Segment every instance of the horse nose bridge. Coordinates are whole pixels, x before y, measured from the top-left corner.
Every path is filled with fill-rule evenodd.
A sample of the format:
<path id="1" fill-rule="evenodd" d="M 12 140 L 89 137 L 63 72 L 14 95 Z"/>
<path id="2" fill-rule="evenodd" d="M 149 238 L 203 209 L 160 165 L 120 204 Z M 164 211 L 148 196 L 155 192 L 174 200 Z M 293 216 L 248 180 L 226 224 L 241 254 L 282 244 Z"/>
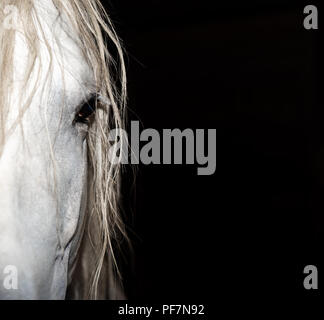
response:
<path id="1" fill-rule="evenodd" d="M 3 212 L 6 208 L 8 204 L 10 198 L 14 197 L 14 189 L 15 191 L 14 185 L 18 186 L 19 182 L 19 179 L 17 179 L 17 163 L 18 159 L 17 155 L 13 152 L 14 150 L 14 146 L 12 142 L 8 142 L 2 152 L 0 159 L 0 211 Z"/>
<path id="2" fill-rule="evenodd" d="M 60 280 L 62 286 L 66 286 L 65 282 L 67 275 L 65 274 L 66 266 L 56 265 L 55 246 L 47 246 L 39 247 L 39 245 L 28 246 L 22 242 L 15 241 L 11 238 L 7 239 L 0 237 L 0 252 L 1 256 L 0 265 L 0 300 L 4 298 L 9 299 L 41 299 L 59 298 L 63 299 L 64 297 L 60 297 L 53 286 L 54 281 Z M 7 288 L 2 285 L 5 279 L 15 275 L 15 288 Z M 3 273 L 4 270 L 12 270 L 9 272 Z M 56 278 L 58 273 L 59 279 Z"/>
<path id="3" fill-rule="evenodd" d="M 20 181 L 19 177 L 18 177 L 21 164 L 23 164 L 23 159 L 24 155 L 19 149 L 19 141 L 13 137 L 12 137 L 7 140 L 5 145 L 2 150 L 0 158 L 0 198 L 5 196 L 9 196 L 9 188 L 12 192 L 13 187 L 19 185 Z"/>
<path id="4" fill-rule="evenodd" d="M 7 215 L 7 216 L 14 215 L 23 215 L 35 211 L 38 202 L 43 205 L 48 199 L 44 181 L 42 163 L 39 159 L 35 160 L 30 154 L 27 149 L 23 147 L 19 135 L 10 137 L 7 142 L 0 158 L 0 216 Z M 37 202 L 36 199 L 38 194 L 42 194 L 42 198 Z"/>

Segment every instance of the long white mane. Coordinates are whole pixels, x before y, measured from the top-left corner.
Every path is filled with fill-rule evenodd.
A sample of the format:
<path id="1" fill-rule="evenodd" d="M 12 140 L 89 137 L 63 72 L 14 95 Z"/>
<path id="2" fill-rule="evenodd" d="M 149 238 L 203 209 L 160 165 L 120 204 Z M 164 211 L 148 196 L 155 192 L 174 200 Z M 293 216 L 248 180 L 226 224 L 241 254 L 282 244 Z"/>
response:
<path id="1" fill-rule="evenodd" d="M 121 298 L 120 283 L 120 276 L 115 255 L 121 242 L 127 239 L 124 224 L 121 217 L 119 205 L 120 185 L 120 165 L 112 165 L 108 158 L 109 145 L 108 134 L 111 128 L 124 128 L 124 112 L 126 101 L 126 75 L 122 47 L 109 18 L 99 0 L 52 0 L 58 12 L 58 20 L 61 15 L 65 15 L 79 38 L 79 43 L 85 59 L 94 73 L 96 89 L 100 97 L 95 118 L 87 136 L 89 171 L 87 215 L 84 227 L 83 238 L 78 251 L 78 262 L 75 266 L 74 276 L 70 280 L 69 297 L 82 299 L 91 298 Z M 8 136 L 19 123 L 30 104 L 36 91 L 51 84 L 51 67 L 46 71 L 48 75 L 45 82 L 39 80 L 32 84 L 33 88 L 29 97 L 23 97 L 20 112 L 14 124 L 8 128 L 6 116 L 11 103 L 13 82 L 12 75 L 16 32 L 23 32 L 28 48 L 27 66 L 24 76 L 24 86 L 30 86 L 29 81 L 31 74 L 40 73 L 41 65 L 37 63 L 39 56 L 40 40 L 38 36 L 41 26 L 39 14 L 35 7 L 39 0 L 0 0 L 0 22 L 6 19 L 5 8 L 9 5 L 18 8 L 20 29 L 0 27 L 0 156 Z M 45 42 L 50 59 L 52 59 L 51 46 Z M 117 61 L 112 58 L 110 47 L 114 51 Z M 59 47 L 59 38 L 56 43 Z"/>

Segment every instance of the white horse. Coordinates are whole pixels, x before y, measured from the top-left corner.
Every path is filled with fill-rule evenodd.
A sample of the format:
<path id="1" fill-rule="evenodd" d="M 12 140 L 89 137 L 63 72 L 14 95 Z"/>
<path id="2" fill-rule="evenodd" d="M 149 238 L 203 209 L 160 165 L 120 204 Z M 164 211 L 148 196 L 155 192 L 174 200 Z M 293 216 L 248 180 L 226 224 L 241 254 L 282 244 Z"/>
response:
<path id="1" fill-rule="evenodd" d="M 111 165 L 108 155 L 112 143 L 107 137 L 111 128 L 123 127 L 124 111 L 126 96 L 126 80 L 122 49 L 117 36 L 99 0 L 1 0 L 0 5 L 0 299 L 65 299 L 68 286 L 70 286 L 69 298 L 83 299 L 90 298 L 123 298 L 114 251 L 126 236 L 119 208 L 120 169 L 118 165 Z M 116 51 L 117 63 L 111 58 L 109 47 Z"/>

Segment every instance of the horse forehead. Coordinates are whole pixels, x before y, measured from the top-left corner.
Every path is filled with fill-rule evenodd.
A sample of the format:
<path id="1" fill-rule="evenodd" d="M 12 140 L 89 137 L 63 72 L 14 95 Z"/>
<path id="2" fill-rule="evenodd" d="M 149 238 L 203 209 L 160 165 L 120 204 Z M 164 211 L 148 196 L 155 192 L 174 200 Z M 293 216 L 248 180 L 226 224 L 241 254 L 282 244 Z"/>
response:
<path id="1" fill-rule="evenodd" d="M 73 24 L 67 16 L 64 12 L 59 13 L 51 0 L 44 1 L 37 0 L 36 9 L 40 17 L 41 26 L 44 32 L 40 37 L 45 37 L 52 51 L 54 70 L 54 75 L 61 77 L 62 72 L 64 71 L 64 76 L 66 79 L 66 83 L 71 87 L 68 89 L 77 89 L 81 83 L 81 85 L 87 84 L 93 82 L 93 73 L 85 58 L 81 48 L 81 39 L 73 27 Z M 44 48 L 44 43 L 41 47 L 43 52 L 48 55 L 48 48 Z M 60 82 L 61 82 L 61 79 L 56 79 Z"/>
<path id="2" fill-rule="evenodd" d="M 39 58 L 37 62 L 41 64 L 41 75 L 37 75 L 42 82 L 48 75 L 48 71 L 50 71 L 51 77 L 55 84 L 54 89 L 59 91 L 64 87 L 67 93 L 80 92 L 85 90 L 85 88 L 92 87 L 94 82 L 94 75 L 83 54 L 81 46 L 81 40 L 72 26 L 72 22 L 67 17 L 64 13 L 59 13 L 51 0 L 35 0 L 35 10 L 39 20 L 37 27 L 39 49 L 38 56 Z M 24 73 L 29 50 L 30 50 L 26 44 L 25 39 L 24 32 L 17 33 L 15 56 L 15 62 L 17 78 L 24 78 Z"/>

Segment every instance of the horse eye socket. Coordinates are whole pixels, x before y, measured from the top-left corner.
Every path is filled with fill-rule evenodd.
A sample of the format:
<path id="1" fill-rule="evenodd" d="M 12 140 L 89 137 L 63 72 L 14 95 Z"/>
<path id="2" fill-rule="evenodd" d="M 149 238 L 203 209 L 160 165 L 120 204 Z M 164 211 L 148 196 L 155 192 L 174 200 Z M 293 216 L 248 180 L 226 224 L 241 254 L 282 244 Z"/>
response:
<path id="1" fill-rule="evenodd" d="M 74 120 L 74 123 L 83 123 L 87 124 L 90 122 L 91 118 L 94 114 L 96 110 L 97 97 L 96 96 L 92 96 L 88 101 L 83 104 L 77 113 Z"/>

